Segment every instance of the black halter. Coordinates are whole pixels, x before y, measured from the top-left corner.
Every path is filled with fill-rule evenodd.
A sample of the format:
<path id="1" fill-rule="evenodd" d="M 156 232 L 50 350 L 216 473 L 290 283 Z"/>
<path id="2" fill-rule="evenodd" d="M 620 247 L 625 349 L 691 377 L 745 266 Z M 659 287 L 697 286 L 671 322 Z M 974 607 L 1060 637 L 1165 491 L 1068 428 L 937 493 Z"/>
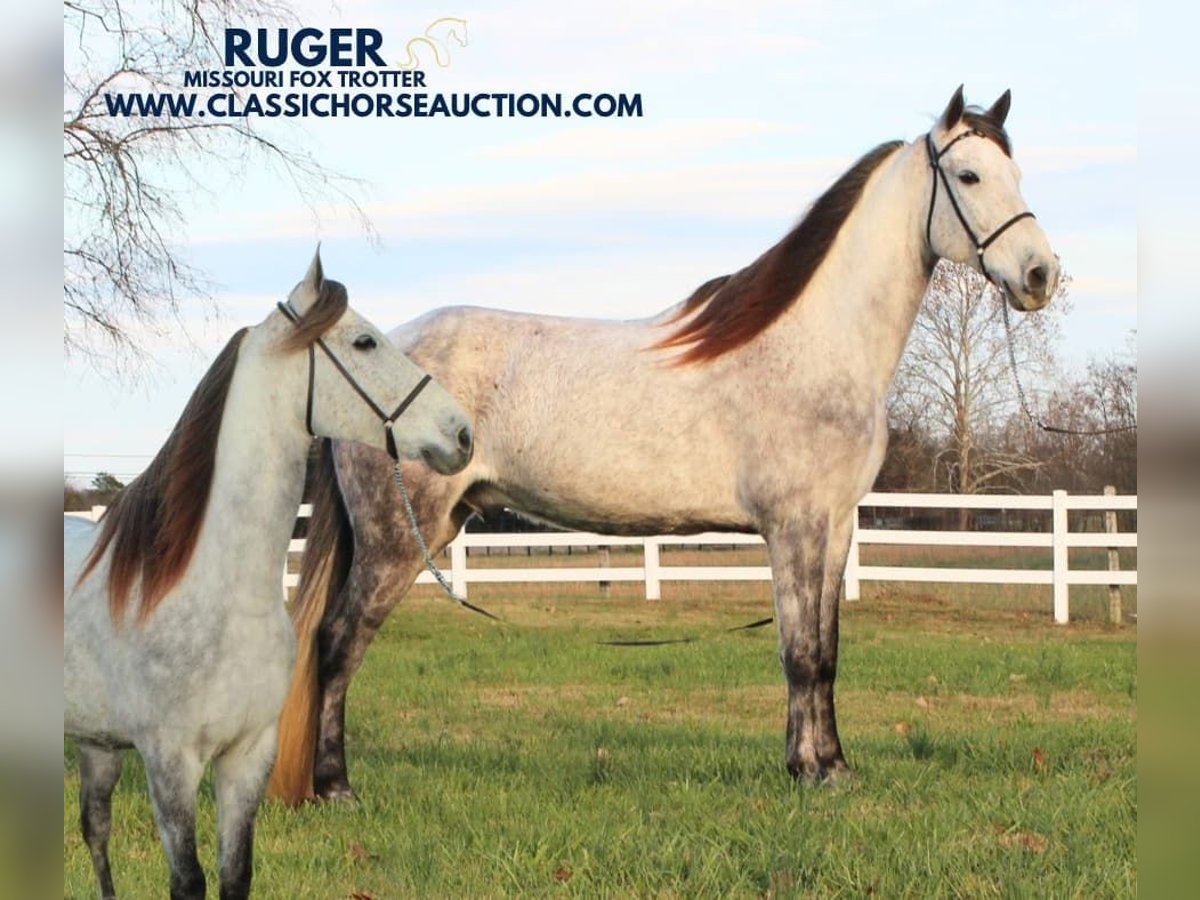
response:
<path id="1" fill-rule="evenodd" d="M 946 175 L 940 164 L 940 160 L 958 141 L 971 136 L 987 137 L 984 133 L 976 129 L 970 129 L 961 133 L 939 151 L 936 150 L 931 133 L 927 133 L 925 137 L 930 166 L 933 171 L 931 197 L 927 216 L 926 231 L 927 244 L 932 254 L 931 230 L 932 220 L 938 189 L 939 180 L 944 184 L 948 198 L 957 217 L 975 247 L 980 266 L 988 280 L 993 280 L 984 263 L 983 257 L 986 249 L 1010 227 L 1025 218 L 1035 218 L 1034 214 L 1027 210 L 1013 216 L 1001 225 L 981 242 L 968 222 L 960 207 Z"/>
<path id="2" fill-rule="evenodd" d="M 356 380 L 350 372 L 329 348 L 322 338 L 318 337 L 308 347 L 309 364 L 306 409 L 306 428 L 311 437 L 316 437 L 313 427 L 313 417 L 315 378 L 315 357 L 314 344 L 319 346 L 347 382 L 380 419 L 384 427 L 386 448 L 392 459 L 398 461 L 399 457 L 393 431 L 394 423 L 407 409 L 433 378 L 427 372 L 389 416 Z M 290 305 L 280 301 L 277 306 L 288 319 L 298 324 L 300 319 Z"/>

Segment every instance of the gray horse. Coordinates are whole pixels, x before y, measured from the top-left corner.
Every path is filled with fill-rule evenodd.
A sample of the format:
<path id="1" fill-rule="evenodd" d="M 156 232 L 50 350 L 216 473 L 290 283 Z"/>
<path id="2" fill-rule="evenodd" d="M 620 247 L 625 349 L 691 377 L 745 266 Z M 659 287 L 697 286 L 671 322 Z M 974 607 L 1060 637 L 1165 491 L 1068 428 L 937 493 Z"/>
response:
<path id="1" fill-rule="evenodd" d="M 475 421 L 478 449 L 469 468 L 442 480 L 408 468 L 421 530 L 435 552 L 452 540 L 470 513 L 508 507 L 563 527 L 626 535 L 682 534 L 713 530 L 760 533 L 768 544 L 782 664 L 789 688 L 786 764 L 793 776 L 819 781 L 848 772 L 835 720 L 839 593 L 856 504 L 872 484 L 886 451 L 885 398 L 934 266 L 939 258 L 967 263 L 990 278 L 1015 310 L 1039 310 L 1053 294 L 1059 274 L 1055 255 L 1022 198 L 1004 124 L 1011 98 L 1007 91 L 989 109 L 965 108 L 960 87 L 931 131 L 912 142 L 886 142 L 863 156 L 824 193 L 790 233 L 746 268 L 702 285 L 688 300 L 650 319 L 624 322 L 545 317 L 469 308 L 439 310 L 393 332 L 393 341 L 442 381 Z M 281 722 L 280 752 L 270 791 L 288 801 L 352 796 L 345 760 L 343 731 L 347 688 L 375 632 L 423 567 L 382 454 L 334 442 L 326 460 L 295 620 L 303 659 Z"/>
<path id="2" fill-rule="evenodd" d="M 196 857 L 195 795 L 205 768 L 213 763 L 217 806 L 221 898 L 246 898 L 251 886 L 254 820 L 275 753 L 277 722 L 291 674 L 295 639 L 282 603 L 280 577 L 303 488 L 308 449 L 314 434 L 367 444 L 434 465 L 445 474 L 460 471 L 471 454 L 471 430 L 463 412 L 448 394 L 348 306 L 345 287 L 323 277 L 319 256 L 285 303 L 257 326 L 236 332 L 198 386 L 174 431 L 146 471 L 118 496 L 99 526 L 64 517 L 64 731 L 78 744 L 81 823 L 102 898 L 116 896 L 108 855 L 111 801 L 126 749 L 137 749 L 144 761 L 158 831 L 169 863 L 171 900 L 205 897 L 205 877 Z"/>

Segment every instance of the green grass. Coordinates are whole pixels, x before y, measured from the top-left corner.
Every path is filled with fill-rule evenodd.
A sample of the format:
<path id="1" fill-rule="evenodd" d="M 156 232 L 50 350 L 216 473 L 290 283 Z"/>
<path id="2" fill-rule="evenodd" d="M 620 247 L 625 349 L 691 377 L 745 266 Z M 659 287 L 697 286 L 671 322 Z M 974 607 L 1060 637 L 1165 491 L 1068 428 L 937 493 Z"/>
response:
<path id="1" fill-rule="evenodd" d="M 839 703 L 841 733 L 857 779 L 838 788 L 796 786 L 782 768 L 785 695 L 770 628 L 681 646 L 635 649 L 602 647 L 594 641 L 612 636 L 706 635 L 764 614 L 767 585 L 668 585 L 668 600 L 656 604 L 619 594 L 597 600 L 594 588 L 481 585 L 471 595 L 515 624 L 500 628 L 433 599 L 426 588 L 388 620 L 352 689 L 348 727 L 351 771 L 362 802 L 290 811 L 268 804 L 259 816 L 255 896 L 333 898 L 544 896 L 1133 896 L 1136 884 L 1135 631 L 1086 623 L 1062 628 L 1020 604 L 965 605 L 923 592 L 876 591 L 844 608 Z M 132 757 L 116 794 L 112 853 L 118 890 L 125 897 L 161 897 L 167 880 L 139 765 Z M 68 749 L 64 833 L 65 897 L 93 897 L 91 867 L 76 825 L 77 771 Z M 213 806 L 207 784 L 201 806 L 201 857 L 213 886 Z"/>

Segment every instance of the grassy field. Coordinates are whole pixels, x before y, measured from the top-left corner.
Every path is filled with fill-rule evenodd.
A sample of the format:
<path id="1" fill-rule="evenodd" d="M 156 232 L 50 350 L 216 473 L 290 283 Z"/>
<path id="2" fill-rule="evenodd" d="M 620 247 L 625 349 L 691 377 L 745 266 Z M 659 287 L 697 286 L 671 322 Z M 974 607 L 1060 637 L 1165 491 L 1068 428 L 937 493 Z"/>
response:
<path id="1" fill-rule="evenodd" d="M 1086 621 L 1063 628 L 1050 624 L 1048 599 L 982 588 L 894 589 L 865 584 L 863 601 L 844 606 L 839 703 L 842 736 L 857 779 L 837 789 L 796 786 L 783 771 L 784 688 L 770 628 L 669 647 L 627 649 L 598 646 L 597 638 L 708 635 L 767 613 L 768 585 L 667 585 L 661 604 L 638 599 L 639 585 L 617 585 L 601 600 L 594 587 L 501 585 L 472 587 L 472 596 L 514 624 L 500 628 L 420 591 L 386 623 L 353 687 L 348 726 L 352 776 L 363 799 L 359 804 L 262 809 L 256 848 L 256 897 L 348 898 L 542 896 L 761 897 L 830 896 L 1132 897 L 1136 888 L 1135 631 Z M 167 880 L 138 761 L 130 759 L 115 799 L 112 853 L 118 891 L 124 897 L 161 897 Z M 65 896 L 94 896 L 90 865 L 75 822 L 78 776 L 70 747 L 64 781 Z M 212 874 L 215 846 L 211 795 L 206 784 L 200 812 L 202 861 Z"/>

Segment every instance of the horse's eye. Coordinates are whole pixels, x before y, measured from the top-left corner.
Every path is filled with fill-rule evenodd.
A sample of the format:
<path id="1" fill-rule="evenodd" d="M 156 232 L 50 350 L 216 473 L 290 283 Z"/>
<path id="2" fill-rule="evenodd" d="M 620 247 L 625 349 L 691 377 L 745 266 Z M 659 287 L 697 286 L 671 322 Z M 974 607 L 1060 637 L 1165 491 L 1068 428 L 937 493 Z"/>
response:
<path id="1" fill-rule="evenodd" d="M 377 345 L 375 338 L 368 334 L 364 334 L 355 339 L 353 343 L 353 348 L 360 350 L 369 350 L 374 349 Z"/>
<path id="2" fill-rule="evenodd" d="M 972 185 L 979 183 L 980 179 L 978 175 L 974 172 L 969 170 L 964 170 L 958 174 L 958 178 L 963 184 Z"/>

